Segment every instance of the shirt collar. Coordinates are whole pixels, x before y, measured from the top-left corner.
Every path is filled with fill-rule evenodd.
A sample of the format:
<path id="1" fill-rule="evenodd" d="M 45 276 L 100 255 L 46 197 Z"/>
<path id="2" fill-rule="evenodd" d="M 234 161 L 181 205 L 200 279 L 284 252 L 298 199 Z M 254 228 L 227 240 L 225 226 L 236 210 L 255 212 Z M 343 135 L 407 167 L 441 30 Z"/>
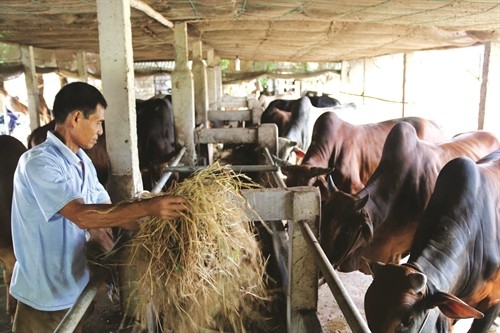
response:
<path id="1" fill-rule="evenodd" d="M 75 164 L 80 163 L 81 159 L 82 150 L 83 149 L 79 148 L 76 154 L 71 151 L 52 131 L 48 131 L 47 134 L 47 141 L 57 149 L 63 156 L 68 162 L 68 163 Z"/>

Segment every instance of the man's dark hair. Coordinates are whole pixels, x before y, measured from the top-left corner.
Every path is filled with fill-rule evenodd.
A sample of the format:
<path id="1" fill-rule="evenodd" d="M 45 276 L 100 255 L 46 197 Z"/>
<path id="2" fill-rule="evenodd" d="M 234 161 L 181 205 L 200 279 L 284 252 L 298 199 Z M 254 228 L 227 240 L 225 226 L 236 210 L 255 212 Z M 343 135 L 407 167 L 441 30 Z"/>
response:
<path id="1" fill-rule="evenodd" d="M 69 114 L 75 110 L 79 110 L 83 112 L 85 118 L 87 118 L 93 113 L 94 113 L 98 104 L 102 105 L 105 109 L 107 107 L 107 103 L 101 92 L 95 87 L 84 82 L 75 82 L 64 85 L 56 95 L 53 106 L 53 113 L 56 123 L 63 123 Z"/>

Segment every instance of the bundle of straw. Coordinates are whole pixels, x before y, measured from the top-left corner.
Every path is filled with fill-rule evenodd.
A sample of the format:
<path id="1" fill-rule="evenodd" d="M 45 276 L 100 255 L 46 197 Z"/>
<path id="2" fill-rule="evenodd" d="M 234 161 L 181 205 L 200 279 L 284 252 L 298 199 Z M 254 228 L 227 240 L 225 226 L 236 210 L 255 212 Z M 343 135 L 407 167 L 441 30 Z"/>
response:
<path id="1" fill-rule="evenodd" d="M 264 325 L 265 318 L 259 312 L 268 300 L 265 277 L 265 263 L 252 229 L 252 222 L 246 217 L 244 200 L 239 190 L 252 184 L 247 182 L 229 168 L 215 164 L 196 173 L 168 190 L 166 194 L 185 197 L 189 200 L 188 211 L 180 218 L 168 222 L 155 218 L 147 218 L 140 222 L 140 229 L 131 242 L 131 264 L 141 275 L 133 295 L 137 302 L 136 316 L 142 327 L 146 326 L 148 315 L 152 312 L 164 332 L 171 330 L 177 332 L 197 332 L 205 330 L 212 330 L 230 332 L 246 332 L 251 322 L 253 332 L 259 321 Z"/>

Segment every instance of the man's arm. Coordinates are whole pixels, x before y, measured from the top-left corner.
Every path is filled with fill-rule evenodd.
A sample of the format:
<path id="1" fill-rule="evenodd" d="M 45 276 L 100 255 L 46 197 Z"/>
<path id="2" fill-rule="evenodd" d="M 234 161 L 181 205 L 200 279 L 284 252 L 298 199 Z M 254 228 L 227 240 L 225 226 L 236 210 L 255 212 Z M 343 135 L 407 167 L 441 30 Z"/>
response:
<path id="1" fill-rule="evenodd" d="M 62 208 L 59 213 L 73 222 L 83 229 L 101 228 L 108 227 L 122 227 L 126 229 L 134 229 L 137 220 L 143 217 L 150 216 L 154 216 L 166 220 L 174 219 L 181 216 L 181 212 L 186 210 L 186 199 L 181 197 L 165 196 L 159 196 L 132 202 L 121 203 L 116 205 L 108 204 L 85 204 L 82 199 L 76 199 L 71 201 Z"/>

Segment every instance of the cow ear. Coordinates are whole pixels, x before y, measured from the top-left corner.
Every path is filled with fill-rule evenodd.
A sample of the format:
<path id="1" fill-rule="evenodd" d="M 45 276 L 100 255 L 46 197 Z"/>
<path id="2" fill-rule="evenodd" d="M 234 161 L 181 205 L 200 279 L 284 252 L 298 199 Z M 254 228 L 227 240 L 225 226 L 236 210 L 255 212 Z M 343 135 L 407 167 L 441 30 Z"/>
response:
<path id="1" fill-rule="evenodd" d="M 373 239 L 373 234 L 374 234 L 373 230 L 373 226 L 370 218 L 368 218 L 363 221 L 361 232 L 363 237 L 367 243 L 371 243 L 371 242 Z"/>
<path id="2" fill-rule="evenodd" d="M 427 282 L 427 278 L 425 274 L 419 272 L 415 272 L 408 275 L 408 277 L 410 284 L 411 288 L 415 293 L 419 293 L 423 291 L 426 286 Z"/>
<path id="3" fill-rule="evenodd" d="M 366 194 L 365 196 L 355 201 L 354 206 L 354 210 L 356 211 L 360 210 L 365 207 L 369 199 L 369 194 Z"/>
<path id="4" fill-rule="evenodd" d="M 431 307 L 437 306 L 440 310 L 442 314 L 449 318 L 454 319 L 463 319 L 472 318 L 479 319 L 484 317 L 483 313 L 470 306 L 455 296 L 451 294 L 439 291 L 432 295 L 429 302 Z"/>
<path id="5" fill-rule="evenodd" d="M 365 261 L 369 268 L 373 278 L 375 278 L 378 273 L 384 268 L 385 264 L 381 263 L 382 262 L 371 261 L 368 259 L 364 257 L 361 258 Z"/>
<path id="6" fill-rule="evenodd" d="M 305 152 L 301 149 L 299 147 L 295 147 L 294 146 L 293 151 L 296 155 L 297 158 L 299 159 L 303 159 L 305 156 Z"/>

